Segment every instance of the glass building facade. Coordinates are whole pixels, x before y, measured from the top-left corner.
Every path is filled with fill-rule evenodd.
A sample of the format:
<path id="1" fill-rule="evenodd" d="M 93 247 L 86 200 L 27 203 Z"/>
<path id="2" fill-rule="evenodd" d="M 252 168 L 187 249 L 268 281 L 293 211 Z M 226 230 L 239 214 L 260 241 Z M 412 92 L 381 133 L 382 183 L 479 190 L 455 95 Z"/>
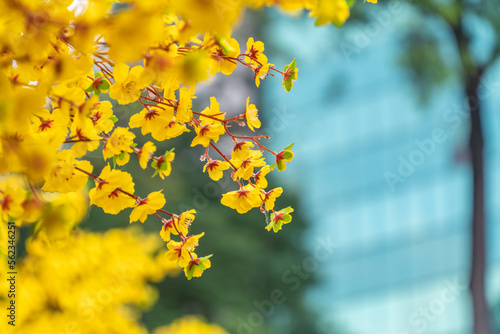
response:
<path id="1" fill-rule="evenodd" d="M 317 272 L 320 281 L 316 289 L 310 292 L 308 303 L 320 313 L 327 333 L 382 334 L 465 334 L 471 332 L 472 320 L 468 287 L 471 245 L 472 174 L 467 155 L 469 118 L 462 104 L 464 97 L 461 86 L 451 83 L 442 86 L 427 105 L 419 104 L 409 78 L 398 64 L 402 29 L 406 29 L 405 16 L 414 14 L 408 5 L 398 13 L 381 21 L 370 15 L 367 23 L 347 25 L 342 33 L 334 27 L 314 27 L 310 19 L 285 18 L 271 11 L 264 32 L 270 45 L 278 46 L 265 52 L 277 64 L 289 64 L 288 55 L 296 56 L 300 76 L 291 93 L 287 93 L 270 78 L 262 83 L 263 107 L 267 116 L 267 131 L 277 137 L 274 147 L 284 147 L 294 141 L 295 159 L 280 177 L 286 188 L 301 192 L 300 212 L 311 221 L 311 228 L 304 240 L 313 250 L 319 238 L 329 238 L 338 246 L 328 259 L 321 259 Z M 487 72 L 483 85 L 486 172 L 488 256 L 487 289 L 488 302 L 492 307 L 500 303 L 500 171 L 500 65 Z M 443 33 L 443 48 L 450 60 L 456 57 L 451 40 Z M 369 7 L 373 14 L 381 8 Z"/>

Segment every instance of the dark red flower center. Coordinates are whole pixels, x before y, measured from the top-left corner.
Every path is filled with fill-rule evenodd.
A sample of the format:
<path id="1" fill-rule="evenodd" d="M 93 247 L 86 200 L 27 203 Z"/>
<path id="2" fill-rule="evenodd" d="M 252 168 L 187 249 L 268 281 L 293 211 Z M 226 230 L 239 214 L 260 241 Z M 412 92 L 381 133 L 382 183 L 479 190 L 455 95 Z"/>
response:
<path id="1" fill-rule="evenodd" d="M 199 134 L 200 136 L 204 136 L 208 133 L 210 129 L 209 127 L 210 125 L 208 124 L 206 125 L 205 125 L 200 129 Z"/>
<path id="2" fill-rule="evenodd" d="M 248 197 L 248 195 L 247 194 L 251 191 L 244 189 L 240 189 L 238 192 L 237 190 L 238 198 L 244 197 Z"/>
<path id="3" fill-rule="evenodd" d="M 260 52 L 254 48 L 254 45 L 252 45 L 248 53 L 248 57 L 253 58 L 251 59 L 257 60 L 257 54 Z"/>
<path id="4" fill-rule="evenodd" d="M 14 202 L 13 201 L 13 199 L 9 196 L 11 195 L 6 195 L 3 200 L 2 203 L 2 210 L 4 211 L 8 211 L 10 207 L 10 203 Z"/>
<path id="5" fill-rule="evenodd" d="M 51 126 L 54 121 L 55 120 L 43 120 L 42 118 L 41 123 L 39 126 L 39 130 L 43 132 L 44 131 L 49 128 L 51 128 Z"/>
<path id="6" fill-rule="evenodd" d="M 98 88 L 99 90 L 99 86 L 103 83 L 104 79 L 102 76 L 99 76 L 99 77 L 93 80 L 92 87 L 97 90 Z"/>
<path id="7" fill-rule="evenodd" d="M 208 170 L 212 170 L 217 168 L 219 164 L 218 161 L 213 160 L 208 163 L 207 164 L 207 168 Z"/>
<path id="8" fill-rule="evenodd" d="M 118 198 L 119 194 L 119 190 L 117 189 L 116 189 L 107 196 L 110 198 Z"/>
<path id="9" fill-rule="evenodd" d="M 159 114 L 157 111 L 153 110 L 148 110 L 145 115 L 144 118 L 147 120 L 151 120 L 155 118 L 155 117 L 160 115 Z"/>

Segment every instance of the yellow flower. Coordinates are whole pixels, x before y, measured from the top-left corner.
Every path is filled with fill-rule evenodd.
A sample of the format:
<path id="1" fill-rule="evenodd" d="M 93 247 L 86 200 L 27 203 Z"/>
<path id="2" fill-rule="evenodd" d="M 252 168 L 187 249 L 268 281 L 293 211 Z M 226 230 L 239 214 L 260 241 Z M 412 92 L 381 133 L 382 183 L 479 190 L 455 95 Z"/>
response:
<path id="1" fill-rule="evenodd" d="M 161 156 L 156 160 L 152 162 L 152 167 L 156 169 L 156 170 L 153 176 L 159 174 L 162 179 L 170 175 L 172 167 L 171 168 L 171 163 L 174 159 L 176 154 L 171 151 L 167 151 L 167 153 Z"/>
<path id="2" fill-rule="evenodd" d="M 113 117 L 112 104 L 108 101 L 101 101 L 96 103 L 91 111 L 92 112 L 91 119 L 96 130 L 97 134 L 103 133 L 107 133 L 111 131 L 114 126 Z"/>
<path id="3" fill-rule="evenodd" d="M 220 124 L 207 124 L 199 126 L 195 126 L 195 131 L 197 135 L 193 140 L 191 144 L 191 147 L 198 145 L 201 145 L 205 147 L 209 145 L 211 140 L 213 140 L 215 144 L 218 140 L 220 135 L 224 134 L 225 130 L 223 126 L 219 123 Z"/>
<path id="4" fill-rule="evenodd" d="M 16 155 L 14 164 L 19 163 L 17 166 L 14 165 L 15 169 L 11 169 L 10 171 L 18 171 L 23 173 L 29 180 L 33 184 L 42 183 L 45 177 L 50 171 L 57 152 L 54 148 L 44 144 L 37 135 L 30 135 L 29 133 L 20 140 L 22 141 L 15 143 L 20 146 L 6 148 L 9 150 L 14 150 L 14 152 L 8 152 Z"/>
<path id="5" fill-rule="evenodd" d="M 76 141 L 71 148 L 74 153 L 76 157 L 81 157 L 87 153 L 87 151 L 92 151 L 96 150 L 99 146 L 100 142 L 100 138 L 97 133 L 90 118 L 86 117 L 84 121 L 80 122 L 75 119 L 70 127 L 71 131 L 70 136 Z"/>
<path id="6" fill-rule="evenodd" d="M 103 156 L 105 160 L 111 157 L 120 155 L 123 153 L 125 153 L 121 160 L 126 158 L 127 162 L 129 158 L 128 153 L 133 152 L 133 140 L 136 136 L 126 128 L 121 127 L 117 127 L 113 132 L 107 141 L 103 148 Z"/>
<path id="7" fill-rule="evenodd" d="M 195 92 L 195 88 L 193 87 L 189 89 L 183 86 L 179 91 L 179 99 L 178 104 L 176 110 L 176 121 L 180 123 L 190 122 L 193 117 L 191 109 L 192 105 L 192 99 L 196 99 Z"/>
<path id="8" fill-rule="evenodd" d="M 195 218 L 196 210 L 192 209 L 182 213 L 178 218 L 177 223 L 177 227 L 179 232 L 185 235 L 189 234 L 188 233 L 188 230 Z"/>
<path id="9" fill-rule="evenodd" d="M 22 202 L 22 207 L 24 211 L 21 217 L 17 221 L 21 223 L 21 224 L 25 222 L 30 223 L 34 223 L 40 220 L 40 218 L 44 212 L 45 206 L 46 203 L 42 202 L 40 198 L 38 198 L 31 193 L 26 195 L 26 199 Z M 83 197 L 82 193 L 79 194 Z"/>
<path id="10" fill-rule="evenodd" d="M 243 161 L 247 159 L 250 155 L 250 148 L 254 146 L 253 142 L 249 141 L 238 141 L 240 142 L 236 142 L 236 143 L 232 150 L 231 157 L 231 158 L 235 160 L 239 160 Z"/>
<path id="11" fill-rule="evenodd" d="M 280 230 L 281 230 L 283 224 L 287 224 L 291 222 L 292 218 L 290 214 L 294 211 L 292 207 L 288 207 L 286 208 L 281 210 L 277 212 L 272 211 L 271 216 L 271 222 L 265 227 L 268 231 L 272 229 L 276 233 Z"/>
<path id="12" fill-rule="evenodd" d="M 193 33 L 208 32 L 223 36 L 229 35 L 232 26 L 238 17 L 242 8 L 243 1 L 235 1 L 231 2 L 218 0 L 184 0 L 182 1 L 170 1 L 171 5 L 175 12 L 187 22 L 189 22 L 189 28 L 193 30 Z"/>
<path id="13" fill-rule="evenodd" d="M 265 177 L 271 170 L 270 166 L 266 165 L 256 173 L 253 175 L 255 182 L 256 185 L 262 189 L 264 189 L 267 187 L 268 183 Z"/>
<path id="14" fill-rule="evenodd" d="M 147 168 L 147 164 L 152 156 L 156 150 L 155 146 L 152 142 L 148 141 L 143 146 L 139 151 L 138 154 L 139 163 L 142 169 L 146 169 Z"/>
<path id="15" fill-rule="evenodd" d="M 255 69 L 254 77 L 256 85 L 258 88 L 260 85 L 260 80 L 264 80 L 267 76 L 269 72 L 270 67 L 275 65 L 273 64 L 265 63 L 261 63 L 263 64 L 259 66 Z"/>
<path id="16" fill-rule="evenodd" d="M 134 194 L 134 184 L 131 175 L 128 173 L 113 169 L 112 171 L 108 164 L 102 171 L 97 181 L 96 179 L 96 187 L 89 191 L 90 202 L 102 208 L 105 213 L 116 214 L 126 208 L 134 206 L 136 200 L 116 188 L 119 188 L 131 194 Z"/>
<path id="17" fill-rule="evenodd" d="M 197 255 L 194 253 L 192 253 L 194 260 L 191 260 L 188 264 L 184 269 L 185 274 L 189 281 L 192 277 L 201 277 L 204 270 L 205 270 L 211 267 L 211 263 L 209 259 L 211 255 L 201 258 L 197 258 Z"/>
<path id="18" fill-rule="evenodd" d="M 256 61 L 262 64 L 267 62 L 267 58 L 263 53 L 264 49 L 264 45 L 263 42 L 259 41 L 254 41 L 253 37 L 251 37 L 247 40 L 246 47 L 247 45 L 247 49 L 245 52 L 246 56 L 245 57 L 245 62 L 250 63 L 256 64 Z"/>
<path id="19" fill-rule="evenodd" d="M 283 193 L 283 189 L 280 187 L 278 187 L 267 192 L 263 191 L 262 190 L 262 194 L 265 196 L 263 201 L 267 210 L 273 210 L 274 208 L 276 198 L 277 198 Z"/>
<path id="20" fill-rule="evenodd" d="M 227 57 L 235 58 L 239 56 L 240 52 L 240 48 L 238 43 L 236 39 L 232 38 L 227 39 L 223 38 L 219 40 L 219 46 L 217 46 L 211 56 L 210 67 L 210 71 L 212 75 L 214 75 L 219 72 L 223 73 L 225 75 L 229 75 L 236 69 L 237 65 L 236 61 Z"/>
<path id="21" fill-rule="evenodd" d="M 84 90 L 78 87 L 69 87 L 64 84 L 60 84 L 51 88 L 51 96 L 58 97 L 64 96 L 65 101 L 63 102 L 59 101 L 59 104 L 64 104 L 69 102 L 73 103 L 77 105 L 81 105 L 85 100 L 86 96 Z"/>
<path id="22" fill-rule="evenodd" d="M 78 87 L 73 83 L 78 81 L 77 78 L 81 78 L 82 75 L 87 75 L 87 73 L 91 72 L 93 63 L 92 59 L 89 55 L 76 57 L 64 52 L 53 55 L 43 66 L 43 80 L 46 80 L 50 82 L 64 82 L 64 85 L 68 83 L 74 87 Z M 83 81 L 87 80 L 89 79 L 85 77 Z"/>
<path id="23" fill-rule="evenodd" d="M 122 63 L 120 63 L 115 66 L 113 73 L 115 83 L 111 86 L 109 94 L 110 97 L 118 101 L 119 104 L 127 104 L 132 103 L 138 100 L 141 94 L 141 90 L 145 88 L 151 82 L 143 74 L 144 68 L 140 66 L 135 66 L 130 71 L 130 67 Z"/>
<path id="24" fill-rule="evenodd" d="M 60 108 L 57 108 L 50 113 L 46 108 L 33 113 L 32 120 L 32 131 L 39 134 L 40 138 L 49 145 L 55 149 L 59 148 L 65 139 L 68 132 L 69 115 Z"/>
<path id="25" fill-rule="evenodd" d="M 5 222 L 9 221 L 9 217 L 16 219 L 20 217 L 23 213 L 23 209 L 22 204 L 26 197 L 26 192 L 23 188 L 18 188 L 14 189 L 11 188 L 0 191 L 0 209 L 2 220 Z"/>
<path id="26" fill-rule="evenodd" d="M 53 162 L 52 169 L 49 174 L 45 178 L 45 183 L 41 190 L 55 192 L 55 191 L 64 193 L 77 191 L 85 186 L 88 178 L 86 174 L 76 169 L 75 166 L 89 173 L 92 173 L 93 167 L 88 161 L 82 160 L 76 160 L 74 153 L 70 150 L 64 150 L 57 153 L 55 162 Z"/>
<path id="27" fill-rule="evenodd" d="M 158 192 L 154 192 L 150 194 L 145 198 L 138 202 L 132 211 L 130 215 L 130 223 L 140 220 L 143 224 L 147 217 L 147 216 L 155 213 L 164 206 L 166 202 L 163 194 L 159 190 Z"/>
<path id="28" fill-rule="evenodd" d="M 276 155 L 276 163 L 275 163 L 277 167 L 280 172 L 284 171 L 287 167 L 287 163 L 291 161 L 293 159 L 294 155 L 294 154 L 291 150 L 293 144 L 292 144 Z"/>
<path id="29" fill-rule="evenodd" d="M 265 166 L 265 162 L 262 156 L 262 152 L 254 150 L 249 152 L 250 153 L 247 159 L 243 160 L 235 159 L 231 159 L 231 162 L 237 169 L 234 174 L 234 177 L 238 178 L 242 178 L 248 180 L 253 174 L 254 167 L 260 167 Z"/>
<path id="30" fill-rule="evenodd" d="M 251 131 L 255 131 L 254 128 L 260 128 L 261 124 L 260 120 L 258 118 L 258 111 L 255 105 L 253 104 L 249 104 L 249 96 L 246 101 L 246 106 L 244 114 L 247 124 Z"/>
<path id="31" fill-rule="evenodd" d="M 249 38 L 247 42 L 247 49 L 245 53 L 245 61 L 251 65 L 254 72 L 254 79 L 257 87 L 261 86 L 260 85 L 260 80 L 266 78 L 269 71 L 270 67 L 275 65 L 268 63 L 268 58 L 263 54 L 264 48 L 264 44 L 260 41 L 254 42 L 253 38 Z"/>
<path id="32" fill-rule="evenodd" d="M 188 315 L 176 320 L 172 323 L 167 326 L 163 326 L 155 329 L 154 334 L 168 334 L 191 333 L 214 334 L 230 334 L 219 326 L 215 324 L 211 324 L 206 322 L 202 317 L 190 315 Z"/>
<path id="33" fill-rule="evenodd" d="M 201 233 L 197 235 L 195 235 L 189 236 L 185 241 L 183 247 L 187 249 L 189 252 L 193 252 L 199 244 L 199 239 L 204 236 L 204 232 Z"/>
<path id="34" fill-rule="evenodd" d="M 225 113 L 221 112 L 219 108 L 219 104 L 215 97 L 210 97 L 210 103 L 211 101 L 210 107 L 206 107 L 201 113 L 200 117 L 201 123 L 195 126 L 195 130 L 198 135 L 192 140 L 191 146 L 200 145 L 207 147 L 212 139 L 216 143 L 221 135 L 225 133 L 225 129 L 221 122 L 225 117 Z"/>
<path id="35" fill-rule="evenodd" d="M 109 57 L 116 62 L 127 62 L 140 59 L 145 53 L 161 36 L 164 26 L 162 19 L 162 10 L 146 10 L 137 6 L 132 10 L 121 10 L 113 14 L 112 19 L 106 18 L 110 23 L 108 27 L 104 30 L 104 38 L 109 44 Z M 144 3 L 147 1 L 142 1 L 139 3 Z"/>
<path id="36" fill-rule="evenodd" d="M 179 79 L 187 86 L 194 86 L 198 82 L 205 80 L 208 76 L 209 62 L 210 59 L 208 54 L 202 50 L 198 50 L 194 51 L 190 51 L 187 55 L 176 58 L 177 62 L 177 71 Z"/>
<path id="37" fill-rule="evenodd" d="M 223 121 L 225 117 L 225 113 L 221 112 L 220 109 L 219 104 L 215 97 L 211 96 L 213 97 L 210 97 L 210 107 L 207 107 L 201 112 L 200 119 L 201 120 L 203 125 L 208 124 L 220 124 L 222 120 Z M 204 117 L 204 115 L 208 116 L 210 117 Z"/>
<path id="38" fill-rule="evenodd" d="M 176 219 L 172 218 L 168 220 L 162 218 L 162 222 L 164 223 L 160 232 L 160 235 L 163 241 L 167 242 L 170 241 L 170 235 L 171 233 L 177 235 L 178 235 L 178 233 L 175 224 L 175 220 Z"/>
<path id="39" fill-rule="evenodd" d="M 209 176 L 212 180 L 217 181 L 223 177 L 223 171 L 228 169 L 230 168 L 230 164 L 226 161 L 221 161 L 208 159 L 210 160 L 204 165 L 203 172 L 208 171 Z"/>
<path id="40" fill-rule="evenodd" d="M 178 51 L 178 47 L 174 44 L 169 44 L 168 50 L 160 49 L 152 49 L 148 50 L 148 54 L 144 58 L 144 66 L 146 71 L 153 77 L 155 82 L 161 85 L 162 83 L 167 82 L 170 78 L 174 65 L 174 59 L 177 55 Z"/>
<path id="41" fill-rule="evenodd" d="M 179 242 L 171 240 L 167 245 L 168 250 L 166 254 L 166 256 L 168 260 L 177 262 L 179 266 L 183 267 L 187 266 L 190 260 L 189 252 L 182 242 Z"/>
<path id="42" fill-rule="evenodd" d="M 164 127 L 161 131 L 158 130 L 152 133 L 153 138 L 154 138 L 159 141 L 161 141 L 179 136 L 183 133 L 185 132 L 189 132 L 190 130 L 186 128 L 186 126 L 187 125 L 176 122 L 176 117 L 174 117 L 169 123 L 168 125 Z"/>
<path id="43" fill-rule="evenodd" d="M 249 184 L 236 191 L 232 191 L 225 194 L 224 193 L 220 203 L 231 208 L 236 209 L 238 213 L 242 214 L 247 212 L 251 209 L 255 207 L 259 207 L 262 202 L 259 189 Z"/>
<path id="44" fill-rule="evenodd" d="M 143 135 L 150 133 L 157 140 L 161 140 L 158 138 L 164 130 L 164 128 L 168 126 L 174 116 L 173 108 L 169 107 L 161 107 L 153 106 L 151 107 L 145 108 L 139 113 L 132 115 L 129 121 L 129 126 L 132 128 L 136 128 L 140 127 Z"/>
<path id="45" fill-rule="evenodd" d="M 312 9 L 310 13 L 310 17 L 317 17 L 315 24 L 318 26 L 327 24 L 331 22 L 337 26 L 340 26 L 346 21 L 350 14 L 349 7 L 346 0 L 318 0 L 316 4 Z"/>

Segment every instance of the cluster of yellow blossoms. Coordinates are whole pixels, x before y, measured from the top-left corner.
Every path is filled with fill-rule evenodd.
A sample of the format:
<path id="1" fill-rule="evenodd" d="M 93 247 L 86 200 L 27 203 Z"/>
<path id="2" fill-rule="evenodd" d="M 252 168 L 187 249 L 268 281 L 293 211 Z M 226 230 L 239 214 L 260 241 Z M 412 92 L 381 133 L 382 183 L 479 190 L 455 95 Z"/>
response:
<path id="1" fill-rule="evenodd" d="M 267 190 L 266 175 L 275 168 L 282 172 L 293 158 L 292 145 L 278 152 L 269 149 L 260 142 L 264 135 L 235 136 L 230 130 L 231 124 L 246 125 L 253 132 L 261 126 L 256 106 L 247 99 L 245 110 L 236 117 L 226 118 L 214 96 L 210 100 L 210 106 L 199 112 L 192 109 L 197 84 L 218 73 L 230 75 L 238 65 L 246 66 L 253 74 L 257 86 L 268 76 L 282 75 L 282 84 L 287 91 L 291 90 L 298 73 L 295 59 L 281 71 L 268 61 L 262 42 L 249 38 L 244 51 L 231 35 L 231 29 L 237 22 L 245 8 L 279 5 L 284 10 L 308 10 L 318 24 L 342 24 L 350 14 L 346 0 L 159 0 L 124 1 L 90 0 L 83 2 L 68 0 L 5 0 L 0 3 L 0 172 L 5 176 L 0 188 L 0 205 L 3 222 L 15 221 L 17 225 L 36 223 L 38 229 L 57 234 L 59 230 L 68 231 L 78 222 L 74 219 L 62 219 L 63 213 L 54 211 L 82 208 L 75 199 L 91 177 L 96 186 L 89 191 L 90 202 L 112 215 L 131 207 L 130 222 L 144 221 L 152 214 L 163 223 L 160 233 L 168 248 L 167 258 L 182 267 L 188 278 L 200 276 L 210 265 L 209 256 L 200 257 L 194 252 L 202 235 L 188 235 L 189 227 L 194 218 L 195 210 L 174 214 L 163 209 L 166 201 L 160 189 L 142 198 L 136 194 L 131 173 L 113 167 L 126 165 L 134 155 L 143 169 L 150 168 L 163 179 L 170 174 L 175 154 L 172 149 L 156 155 L 156 145 L 150 141 L 139 147 L 134 143 L 135 135 L 129 128 L 139 128 L 143 135 L 150 134 L 155 141 L 163 141 L 194 130 L 195 136 L 190 146 L 200 145 L 206 148 L 203 158 L 206 162 L 203 168 L 213 180 L 220 180 L 225 170 L 232 169 L 231 176 L 240 189 L 223 194 L 221 202 L 243 214 L 256 206 L 263 212 L 272 211 L 267 229 L 277 231 L 291 220 L 291 208 L 275 211 L 275 201 L 283 192 L 282 188 Z M 110 102 L 103 99 L 103 92 L 120 104 L 140 103 L 142 110 L 119 123 Z M 95 175 L 91 161 L 82 159 L 86 153 L 100 149 L 105 160 L 112 159 L 113 168 L 109 165 Z M 230 155 L 223 154 L 216 144 L 222 135 L 228 135 L 235 143 Z M 263 153 L 272 155 L 273 163 L 267 166 Z M 171 241 L 172 234 L 179 238 Z"/>
<path id="2" fill-rule="evenodd" d="M 203 319 L 195 316 L 185 316 L 184 318 L 178 319 L 168 326 L 164 326 L 156 329 L 152 334 L 196 334 L 200 333 L 207 334 L 228 334 L 228 332 L 216 325 L 212 324 L 208 324 L 203 321 Z"/>
<path id="3" fill-rule="evenodd" d="M 171 276 L 179 274 L 179 268 L 175 263 L 164 261 L 164 254 L 160 251 L 163 243 L 154 235 L 145 235 L 137 228 L 109 230 L 103 234 L 95 233 L 79 232 L 66 238 L 55 241 L 49 239 L 44 230 L 28 244 L 29 257 L 17 268 L 18 286 L 16 324 L 17 334 L 40 333 L 111 333 L 144 334 L 148 331 L 139 323 L 141 312 L 152 307 L 158 296 L 157 290 L 148 282 L 160 282 L 166 275 Z M 215 325 L 210 325 L 193 316 L 188 316 L 177 320 L 170 325 L 156 328 L 154 334 L 168 333 L 175 334 L 188 333 L 227 334 L 224 330 Z M 0 321 L 0 333 L 11 333 L 12 326 L 6 321 Z M 9 281 L 2 276 L 0 283 L 1 291 L 8 291 Z M 0 298 L 0 305 L 3 310 L 8 310 L 9 300 Z M 2 274 L 9 271 L 5 261 L 0 261 L 0 267 Z M 6 244 L 4 239 L 0 238 L 1 244 Z"/>

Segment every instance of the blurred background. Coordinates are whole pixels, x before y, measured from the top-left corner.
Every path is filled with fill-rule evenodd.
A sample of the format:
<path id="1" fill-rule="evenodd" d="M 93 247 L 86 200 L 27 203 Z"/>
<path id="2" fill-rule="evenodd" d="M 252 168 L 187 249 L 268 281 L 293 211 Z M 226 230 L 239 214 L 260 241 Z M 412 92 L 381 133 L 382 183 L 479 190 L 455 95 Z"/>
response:
<path id="1" fill-rule="evenodd" d="M 236 34 L 243 51 L 247 36 L 258 36 L 266 45 L 266 54 L 278 69 L 297 58 L 299 78 L 290 94 L 285 92 L 278 78 L 269 77 L 255 90 L 251 71 L 241 67 L 232 77 L 219 76 L 211 83 L 198 89 L 195 110 L 204 109 L 211 94 L 220 98 L 221 110 L 231 114 L 242 113 L 247 95 L 257 105 L 263 124 L 260 132 L 271 136 L 270 147 L 277 151 L 294 141 L 295 158 L 284 173 L 275 173 L 270 186 L 282 186 L 286 193 L 277 203 L 278 209 L 292 204 L 295 209 L 293 221 L 276 234 L 264 230 L 265 219 L 258 209 L 242 216 L 220 204 L 220 195 L 234 188 L 226 178 L 215 184 L 202 172 L 201 149 L 177 150 L 172 174 L 161 184 L 138 168 L 130 170 L 135 177 L 137 194 L 163 188 L 170 211 L 179 212 L 194 208 L 199 212 L 192 228 L 193 233 L 207 232 L 199 246 L 200 254 L 214 253 L 212 268 L 200 278 L 188 281 L 181 275 L 158 284 L 159 302 L 142 317 L 150 330 L 184 314 L 200 314 L 234 333 L 463 334 L 472 332 L 472 310 L 468 288 L 471 263 L 472 174 L 468 149 L 470 119 L 465 98 L 464 75 L 453 33 L 444 21 L 420 5 L 393 1 L 372 6 L 357 4 L 343 29 L 330 26 L 315 27 L 312 20 L 303 16 L 287 16 L 275 9 L 248 13 Z M 484 126 L 487 239 L 486 295 L 494 333 L 500 333 L 500 149 L 498 106 L 500 102 L 500 64 L 493 62 L 485 70 L 481 83 L 480 103 Z M 498 42 L 498 30 L 484 17 L 472 12 L 464 21 L 471 38 L 470 49 L 474 59 L 487 59 Z M 100 208 L 92 207 L 85 229 L 100 230 L 122 226 L 128 219 L 127 213 L 116 216 L 104 215 Z M 159 151 L 188 144 L 194 133 L 167 142 Z M 158 232 L 157 223 L 148 222 L 143 229 Z M 116 105 L 117 117 L 130 111 Z"/>
<path id="2" fill-rule="evenodd" d="M 468 286 L 471 263 L 472 174 L 468 149 L 470 124 L 460 57 L 452 31 L 440 16 L 424 5 L 393 1 L 375 6 L 358 5 L 344 27 L 314 27 L 307 18 L 295 19 L 282 16 L 276 11 L 268 11 L 262 30 L 270 58 L 278 64 L 286 63 L 289 57 L 297 57 L 299 80 L 290 94 L 285 93 L 268 78 L 262 88 L 264 115 L 276 116 L 286 112 L 286 130 L 277 133 L 278 147 L 295 140 L 296 159 L 278 179 L 299 193 L 299 210 L 311 225 L 304 233 L 304 242 L 313 250 L 319 237 L 330 236 L 339 248 L 322 263 L 317 272 L 319 282 L 307 292 L 307 305 L 318 313 L 326 332 L 351 333 L 430 333 L 451 334 L 472 333 L 472 314 Z M 500 166 L 499 142 L 500 65 L 492 60 L 481 81 L 479 101 L 484 125 L 487 240 L 486 294 L 491 317 L 496 320 L 496 333 L 500 333 Z M 472 56 L 477 62 L 486 62 L 498 40 L 498 18 L 482 17 L 476 12 L 448 5 L 441 8 L 445 13 L 462 10 Z"/>

